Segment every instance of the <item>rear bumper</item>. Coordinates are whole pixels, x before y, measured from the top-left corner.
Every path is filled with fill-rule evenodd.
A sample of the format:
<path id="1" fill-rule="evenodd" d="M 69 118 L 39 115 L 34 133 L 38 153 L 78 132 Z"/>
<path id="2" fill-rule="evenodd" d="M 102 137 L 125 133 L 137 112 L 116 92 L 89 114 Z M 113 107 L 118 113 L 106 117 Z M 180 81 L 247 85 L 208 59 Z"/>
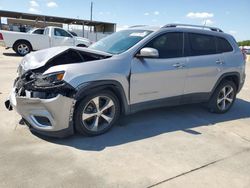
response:
<path id="1" fill-rule="evenodd" d="M 9 109 L 13 107 L 22 117 L 30 128 L 32 130 L 41 134 L 50 136 L 61 137 L 67 136 L 73 133 L 73 113 L 75 101 L 74 99 L 60 95 L 60 94 L 53 98 L 47 99 L 34 98 L 19 96 L 15 93 L 15 89 L 14 87 L 7 102 L 6 100 L 6 104 L 10 103 L 10 106 L 5 106 Z"/>

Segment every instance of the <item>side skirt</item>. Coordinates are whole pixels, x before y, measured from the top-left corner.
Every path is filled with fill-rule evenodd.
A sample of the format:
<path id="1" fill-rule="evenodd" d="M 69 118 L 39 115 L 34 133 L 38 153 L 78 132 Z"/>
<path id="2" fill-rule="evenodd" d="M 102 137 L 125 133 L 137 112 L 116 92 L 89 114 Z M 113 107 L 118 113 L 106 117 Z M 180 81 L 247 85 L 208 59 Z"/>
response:
<path id="1" fill-rule="evenodd" d="M 164 107 L 181 105 L 186 104 L 200 103 L 204 102 L 208 102 L 211 95 L 211 93 L 195 93 L 193 94 L 187 94 L 185 95 L 172 97 L 161 99 L 150 101 L 139 103 L 134 104 L 130 105 L 130 110 L 131 108 L 130 114 L 138 112 L 143 110 L 157 108 Z"/>

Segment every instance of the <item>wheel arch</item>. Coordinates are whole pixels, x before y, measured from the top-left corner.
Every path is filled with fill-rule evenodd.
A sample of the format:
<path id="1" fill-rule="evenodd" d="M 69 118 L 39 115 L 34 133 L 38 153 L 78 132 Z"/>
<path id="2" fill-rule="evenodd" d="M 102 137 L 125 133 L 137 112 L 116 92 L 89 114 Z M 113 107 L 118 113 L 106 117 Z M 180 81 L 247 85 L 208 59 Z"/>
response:
<path id="1" fill-rule="evenodd" d="M 121 114 L 128 114 L 130 113 L 130 109 L 128 103 L 127 96 L 126 98 L 125 92 L 122 86 L 118 81 L 108 80 L 104 80 L 102 81 L 95 81 L 89 82 L 82 84 L 76 88 L 77 91 L 74 97 L 76 101 L 76 105 L 85 97 L 90 94 L 95 92 L 104 90 L 108 90 L 114 93 L 117 97 L 119 101 L 121 109 Z M 87 94 L 86 92 L 87 90 Z"/>
<path id="2" fill-rule="evenodd" d="M 75 46 L 80 47 L 87 47 L 87 45 L 83 43 L 79 43 L 81 44 L 78 44 Z"/>
<path id="3" fill-rule="evenodd" d="M 14 50 L 15 46 L 16 45 L 21 42 L 27 42 L 31 47 L 31 52 L 33 49 L 32 45 L 28 40 L 24 39 L 19 39 L 15 41 L 12 47 Z"/>
<path id="4" fill-rule="evenodd" d="M 210 95 L 210 97 L 212 96 L 215 90 L 218 86 L 221 83 L 225 80 L 233 81 L 235 84 L 238 92 L 240 88 L 240 73 L 238 72 L 227 72 L 229 73 L 225 73 L 221 75 L 214 86 Z"/>

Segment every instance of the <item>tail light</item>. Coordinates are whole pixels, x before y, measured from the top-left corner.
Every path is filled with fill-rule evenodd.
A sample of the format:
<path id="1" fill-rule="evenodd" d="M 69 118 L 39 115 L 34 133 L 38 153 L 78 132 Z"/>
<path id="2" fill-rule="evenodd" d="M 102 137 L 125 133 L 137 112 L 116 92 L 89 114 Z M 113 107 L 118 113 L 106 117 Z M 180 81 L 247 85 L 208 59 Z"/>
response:
<path id="1" fill-rule="evenodd" d="M 0 33 L 0 40 L 4 40 L 2 33 Z"/>
<path id="2" fill-rule="evenodd" d="M 2 33 L 0 33 L 0 40 L 4 40 Z"/>

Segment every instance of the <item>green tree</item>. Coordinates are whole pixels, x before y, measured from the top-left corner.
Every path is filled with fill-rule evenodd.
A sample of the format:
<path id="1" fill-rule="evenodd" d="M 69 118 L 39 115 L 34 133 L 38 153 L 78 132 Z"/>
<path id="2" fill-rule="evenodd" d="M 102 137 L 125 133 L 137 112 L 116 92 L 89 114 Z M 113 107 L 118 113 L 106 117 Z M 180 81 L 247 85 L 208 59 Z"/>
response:
<path id="1" fill-rule="evenodd" d="M 250 46 L 250 40 L 244 40 L 246 41 L 242 41 L 238 42 L 238 45 L 241 46 Z"/>

